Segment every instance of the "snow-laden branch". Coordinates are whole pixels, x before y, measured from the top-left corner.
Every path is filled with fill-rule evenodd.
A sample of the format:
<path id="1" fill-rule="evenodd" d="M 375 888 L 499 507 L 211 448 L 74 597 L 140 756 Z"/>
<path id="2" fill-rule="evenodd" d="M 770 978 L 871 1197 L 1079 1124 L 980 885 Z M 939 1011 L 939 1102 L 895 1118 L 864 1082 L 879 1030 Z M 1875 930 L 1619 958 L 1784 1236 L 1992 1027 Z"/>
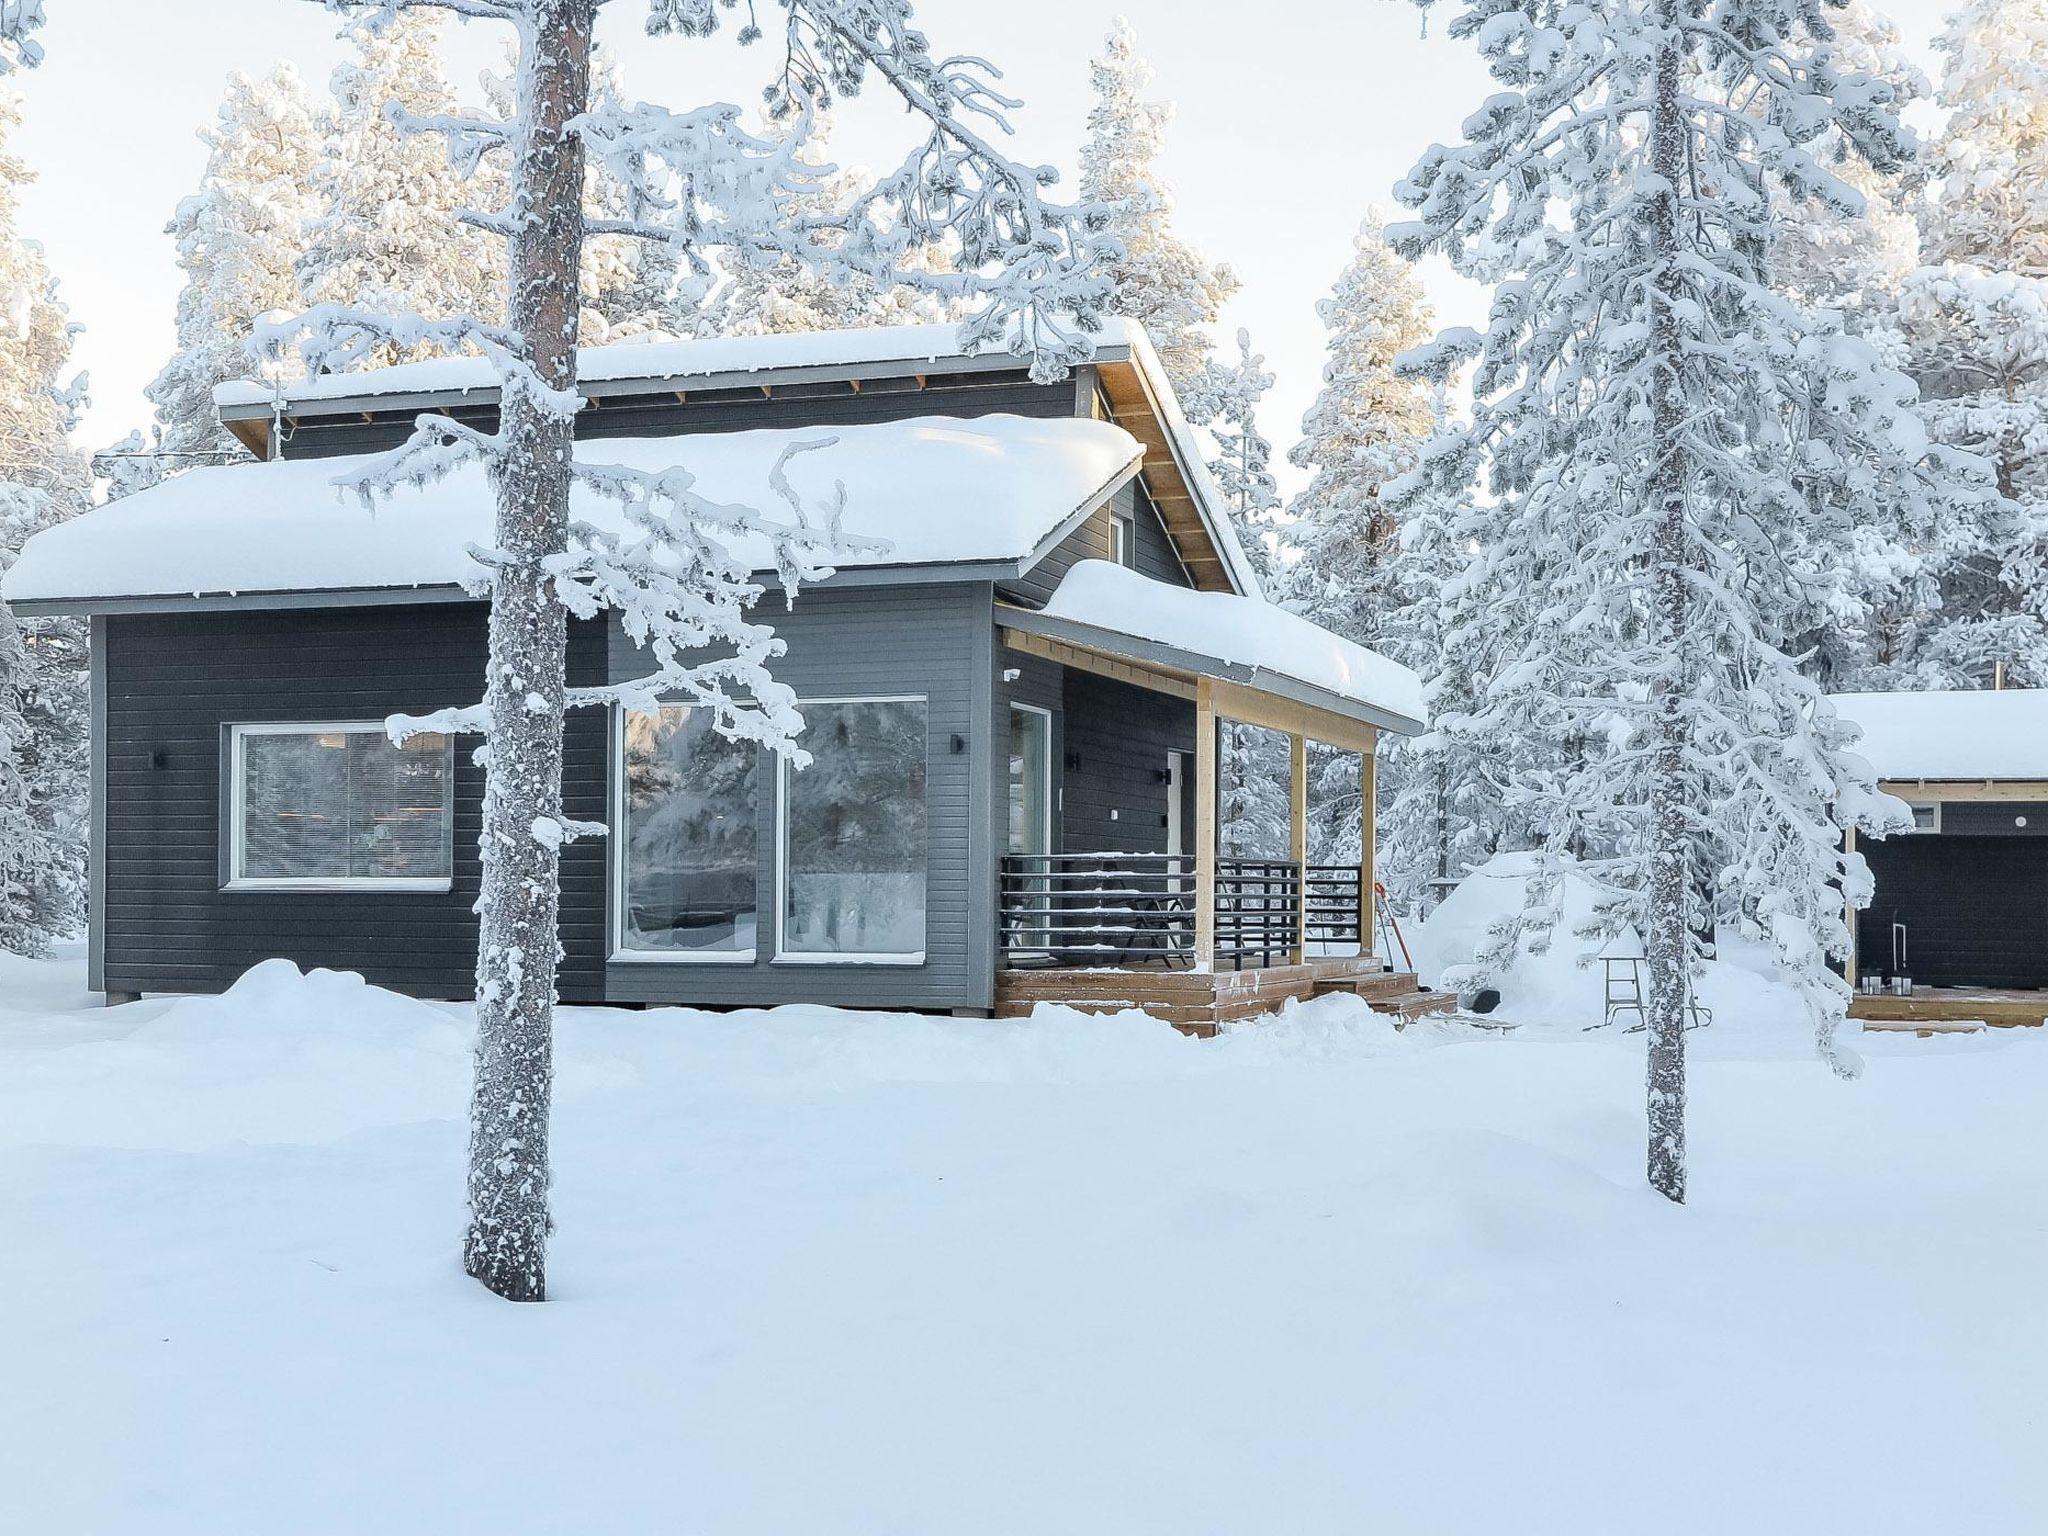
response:
<path id="1" fill-rule="evenodd" d="M 0 0 L 0 77 L 19 69 L 34 68 L 42 62 L 44 50 L 34 35 L 45 23 L 44 0 Z"/>

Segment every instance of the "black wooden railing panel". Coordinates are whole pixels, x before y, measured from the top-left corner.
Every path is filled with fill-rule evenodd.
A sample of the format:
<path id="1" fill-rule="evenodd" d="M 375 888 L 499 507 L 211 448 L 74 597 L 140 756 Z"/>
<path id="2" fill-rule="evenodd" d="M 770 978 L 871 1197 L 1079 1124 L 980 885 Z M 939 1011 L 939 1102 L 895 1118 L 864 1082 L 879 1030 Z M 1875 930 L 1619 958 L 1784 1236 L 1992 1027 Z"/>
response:
<path id="1" fill-rule="evenodd" d="M 1049 966 L 1115 967 L 1148 964 L 1184 967 L 1193 963 L 1195 862 L 1192 855 L 1104 854 L 1007 854 L 1001 862 L 999 936 L 1003 962 L 1008 967 Z"/>

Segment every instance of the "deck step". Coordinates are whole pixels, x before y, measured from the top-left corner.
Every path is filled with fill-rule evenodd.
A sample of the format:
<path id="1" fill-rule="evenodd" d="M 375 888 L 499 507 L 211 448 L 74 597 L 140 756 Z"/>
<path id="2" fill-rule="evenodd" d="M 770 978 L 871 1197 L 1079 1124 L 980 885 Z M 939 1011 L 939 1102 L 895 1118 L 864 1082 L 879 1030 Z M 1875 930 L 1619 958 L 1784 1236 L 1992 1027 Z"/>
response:
<path id="1" fill-rule="evenodd" d="M 1341 993 L 1357 996 L 1376 1012 L 1397 1016 L 1405 1021 L 1457 1011 L 1458 1001 L 1454 993 L 1420 987 L 1412 973 L 1390 973 L 1386 975 L 1327 979 L 1316 983 L 1315 996 Z"/>

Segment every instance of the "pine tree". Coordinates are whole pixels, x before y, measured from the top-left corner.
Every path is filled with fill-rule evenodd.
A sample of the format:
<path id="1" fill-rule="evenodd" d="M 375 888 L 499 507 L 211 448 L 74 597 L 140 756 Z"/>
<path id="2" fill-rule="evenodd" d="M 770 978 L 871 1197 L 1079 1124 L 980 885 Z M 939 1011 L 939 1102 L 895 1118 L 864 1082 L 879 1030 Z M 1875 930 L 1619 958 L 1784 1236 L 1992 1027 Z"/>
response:
<path id="1" fill-rule="evenodd" d="M 185 280 L 177 305 L 177 350 L 148 388 L 168 468 L 186 467 L 198 456 L 236 457 L 241 449 L 217 422 L 212 389 L 223 381 L 248 377 L 257 365 L 247 350 L 251 328 L 260 317 L 298 308 L 297 268 L 307 225 L 321 207 L 313 186 L 324 131 L 292 65 L 280 64 L 262 79 L 231 75 L 214 125 L 200 133 L 209 153 L 198 191 L 181 201 L 169 225 Z"/>
<path id="2" fill-rule="evenodd" d="M 42 0 L 0 0 L 0 76 L 19 68 L 33 68 L 42 61 L 43 49 L 33 34 L 43 25 L 45 20 Z"/>
<path id="3" fill-rule="evenodd" d="M 38 955 L 82 918 L 87 719 L 85 628 L 79 620 L 23 620 L 0 602 L 0 950 Z M 87 466 L 68 441 L 85 382 L 65 380 L 74 331 L 38 245 L 20 236 L 16 220 L 19 191 L 32 174 L 5 145 L 20 120 L 19 100 L 0 92 L 0 312 L 10 334 L 0 353 L 0 576 L 11 567 L 28 537 L 83 510 L 89 486 Z"/>
<path id="4" fill-rule="evenodd" d="M 495 321 L 504 314 L 506 274 L 504 246 L 459 217 L 470 198 L 463 173 L 433 139 L 405 132 L 386 112 L 391 105 L 422 119 L 453 114 L 458 105 L 439 62 L 444 17 L 406 5 L 387 24 L 373 11 L 347 29 L 352 56 L 333 72 L 326 134 L 312 179 L 317 208 L 307 226 L 296 273 L 301 304 L 354 306 L 439 320 L 473 314 Z M 376 366 L 433 354 L 432 344 L 386 344 L 353 361 L 353 366 Z"/>
<path id="5" fill-rule="evenodd" d="M 938 322 L 958 318 L 958 310 L 930 291 L 895 283 L 884 289 L 866 275 L 842 276 L 816 269 L 785 253 L 766 261 L 749 261 L 743 253 L 729 253 L 721 265 L 731 269 L 719 286 L 710 307 L 709 326 L 718 334 L 743 336 Z M 814 114 L 798 156 L 814 177 L 798 201 L 809 216 L 828 220 L 872 188 L 873 177 L 859 168 L 835 167 L 830 152 L 831 114 Z M 904 253 L 906 264 L 931 272 L 945 272 L 951 262 L 942 247 Z M 761 136 L 769 141 L 786 141 L 797 128 L 796 121 L 768 119 Z"/>
<path id="6" fill-rule="evenodd" d="M 1990 461 L 2000 499 L 1966 517 L 1946 519 L 1919 548 L 1920 559 L 1873 640 L 1869 681 L 1883 687 L 1985 687 L 2000 671 L 2024 686 L 2048 686 L 2048 363 L 2048 102 L 2048 0 L 1978 1 L 1953 15 L 1939 46 L 1949 55 L 1939 98 L 1952 114 L 1927 159 L 1941 186 L 1923 211 L 1922 234 L 1928 264 L 1904 279 L 1897 301 L 1894 343 L 1922 391 L 1924 417 L 1939 441 Z"/>
<path id="7" fill-rule="evenodd" d="M 1205 394 L 1211 343 L 1205 329 L 1240 285 L 1228 266 L 1211 265 L 1173 231 L 1173 192 L 1156 168 L 1173 108 L 1143 99 L 1154 72 L 1136 52 L 1135 32 L 1125 18 L 1114 20 L 1103 56 L 1090 66 L 1095 101 L 1088 118 L 1088 135 L 1080 154 L 1081 197 L 1111 209 L 1109 230 L 1124 249 L 1107 267 L 1115 288 L 1112 312 L 1141 321 L 1189 420 L 1205 422 L 1213 409 Z"/>
<path id="8" fill-rule="evenodd" d="M 1940 181 L 1940 195 L 1929 205 L 1922 258 L 1929 265 L 1961 264 L 2033 278 L 2048 278 L 2048 78 L 2048 0 L 1968 0 L 1951 15 L 1935 47 L 1947 55 L 1937 101 L 1951 114 L 1927 157 L 1929 174 Z"/>
<path id="9" fill-rule="evenodd" d="M 1915 213 L 1922 168 L 1912 160 L 1883 171 L 1853 151 L 1831 161 L 1828 169 L 1863 200 L 1860 211 L 1848 215 L 1817 200 L 1785 200 L 1781 205 L 1782 229 L 1773 250 L 1772 269 L 1776 287 L 1805 303 L 1843 311 L 1853 330 L 1862 331 L 1869 316 L 1881 315 L 1919 259 L 1919 234 Z M 1851 0 L 1826 18 L 1834 35 L 1828 44 L 1835 65 L 1887 83 L 1894 93 L 1893 111 L 1899 113 L 1928 94 L 1928 81 L 1904 50 L 1898 25 L 1864 0 Z"/>
<path id="10" fill-rule="evenodd" d="M 444 417 L 423 416 L 408 444 L 372 464 L 354 483 L 366 495 L 428 480 L 481 461 L 498 497 L 494 547 L 476 554 L 490 602 L 488 667 L 482 704 L 391 724 L 394 732 L 482 730 L 487 740 L 477 994 L 476 1086 L 471 1109 L 467 1271 L 495 1293 L 518 1301 L 544 1298 L 560 845 L 603 828 L 569 822 L 562 813 L 562 732 L 567 707 L 681 700 L 708 708 L 720 733 L 803 756 L 794 694 L 769 673 L 780 642 L 748 613 L 759 592 L 728 543 L 743 534 L 769 540 L 785 591 L 823 575 L 840 549 L 837 506 L 806 503 L 778 467 L 772 487 L 786 509 L 771 513 L 706 501 L 680 472 L 650 473 L 579 458 L 573 430 L 583 245 L 592 236 L 625 235 L 669 244 L 698 272 L 719 252 L 786 253 L 843 276 L 910 282 L 978 307 L 962 327 L 963 346 L 1011 345 L 1046 379 L 1087 356 L 1110 286 L 1092 270 L 1107 248 L 1090 214 L 1045 201 L 1046 175 L 997 155 L 984 135 L 1002 120 L 985 63 L 932 55 L 904 0 L 785 0 L 769 106 L 796 115 L 799 132 L 781 144 L 744 132 L 736 106 L 683 111 L 592 101 L 591 40 L 598 0 L 381 0 L 371 24 L 406 23 L 435 5 L 514 24 L 522 43 L 508 121 L 399 113 L 395 126 L 444 134 L 456 163 L 475 168 L 493 151 L 507 157 L 506 205 L 474 216 L 509 247 L 507 323 L 326 307 L 310 313 L 304 351 L 314 371 L 421 347 L 475 347 L 494 363 L 500 382 L 499 422 L 491 434 Z M 879 76 L 923 131 L 901 167 L 827 220 L 798 205 L 809 180 L 794 163 L 810 113 Z M 564 679 L 568 619 L 613 609 L 655 669 L 631 684 L 569 690 Z M 649 0 L 650 31 L 704 37 L 720 27 L 723 7 L 700 0 Z M 571 483 L 622 503 L 634 532 L 617 537 L 569 519 Z M 621 217 L 586 213 L 586 166 L 595 163 L 625 189 Z M 901 258 L 940 242 L 960 250 L 959 271 L 907 271 Z M 761 35 L 750 22 L 738 31 L 743 46 Z"/>
<path id="11" fill-rule="evenodd" d="M 1387 246 L 1381 216 L 1374 211 L 1362 223 L 1348 263 L 1317 310 L 1327 335 L 1322 388 L 1302 422 L 1303 436 L 1289 452 L 1290 462 L 1313 473 L 1290 507 L 1289 538 L 1296 553 L 1287 578 L 1287 605 L 1340 635 L 1373 646 L 1385 597 L 1381 577 L 1394 549 L 1398 523 L 1381 498 L 1385 485 L 1408 470 L 1432 420 L 1428 389 L 1418 381 L 1396 375 L 1394 359 L 1431 335 L 1431 311 L 1408 262 Z"/>
<path id="12" fill-rule="evenodd" d="M 1805 604 L 1777 552 L 1789 529 L 1806 549 L 1848 540 L 1866 515 L 1903 526 L 1952 493 L 1957 461 L 1926 446 L 1909 385 L 1827 311 L 1806 310 L 1771 289 L 1780 200 L 1815 200 L 1853 216 L 1861 201 L 1828 167 L 1839 143 L 1886 172 L 1911 153 L 1887 84 L 1837 67 L 1827 51 L 1828 11 L 1805 0 L 1620 0 L 1562 18 L 1548 0 L 1464 0 L 1451 32 L 1475 41 L 1501 91 L 1467 122 L 1467 143 L 1430 149 L 1397 193 L 1419 218 L 1388 233 L 1405 255 L 1441 249 L 1469 276 L 1499 281 L 1486 334 L 1454 328 L 1407 360 L 1437 379 L 1475 358 L 1473 420 L 1392 491 L 1396 503 L 1470 482 L 1484 459 L 1495 504 L 1465 583 L 1478 599 L 1458 615 L 1454 649 L 1485 658 L 1475 723 L 1496 739 L 1554 751 L 1559 771 L 1535 784 L 1551 852 L 1583 847 L 1609 929 L 1632 924 L 1647 952 L 1648 1180 L 1671 1200 L 1685 1198 L 1685 1024 L 1705 892 L 1737 905 L 1805 997 L 1824 1059 L 1850 1071 L 1833 1042 L 1848 990 L 1830 962 L 1850 941 L 1841 911 L 1870 899 L 1869 870 L 1843 847 L 1843 829 L 1895 830 L 1896 805 L 1879 797 L 1853 737 L 1784 647 Z"/>
<path id="13" fill-rule="evenodd" d="M 1279 541 L 1281 501 L 1271 467 L 1271 445 L 1257 426 L 1257 405 L 1274 384 L 1274 375 L 1265 368 L 1265 358 L 1253 351 L 1248 330 L 1237 332 L 1238 359 L 1230 365 L 1211 364 L 1204 392 L 1213 409 L 1208 428 L 1216 450 L 1207 466 L 1235 527 L 1236 535 L 1264 585 L 1271 587 Z"/>

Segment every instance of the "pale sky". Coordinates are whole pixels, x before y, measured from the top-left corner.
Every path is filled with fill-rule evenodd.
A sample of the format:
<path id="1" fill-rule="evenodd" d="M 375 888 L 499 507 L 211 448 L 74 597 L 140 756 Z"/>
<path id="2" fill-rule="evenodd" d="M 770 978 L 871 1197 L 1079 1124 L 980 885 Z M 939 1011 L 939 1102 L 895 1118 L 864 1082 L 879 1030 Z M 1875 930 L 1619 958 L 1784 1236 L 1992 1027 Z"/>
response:
<path id="1" fill-rule="evenodd" d="M 1031 5 L 922 0 L 917 15 L 938 53 L 974 53 L 998 63 L 1023 106 L 1014 116 L 1016 157 L 1059 165 L 1067 192 L 1089 100 L 1087 70 L 1115 13 L 1128 15 L 1157 74 L 1153 94 L 1178 105 L 1164 166 L 1178 193 L 1178 228 L 1210 259 L 1230 262 L 1245 284 L 1218 331 L 1221 342 L 1246 325 L 1279 380 L 1261 412 L 1263 428 L 1283 455 L 1318 384 L 1323 336 L 1313 308 L 1345 261 L 1358 220 L 1373 203 L 1392 210 L 1390 188 L 1432 141 L 1451 141 L 1488 86 L 1469 48 L 1442 36 L 1448 0 L 1428 20 L 1407 0 L 1275 0 L 1256 8 L 1207 0 L 1034 0 Z M 44 243 L 74 320 L 83 325 L 75 362 L 91 371 L 93 401 L 80 441 L 103 447 L 150 417 L 142 390 L 169 352 L 179 275 L 164 225 L 178 200 L 195 189 L 205 156 L 195 130 L 213 118 L 225 76 L 291 60 L 318 91 L 340 56 L 333 17 L 310 0 L 48 0 L 47 63 L 23 79 L 28 116 L 16 146 L 41 179 L 24 197 L 22 231 Z M 645 0 L 612 0 L 600 36 L 621 60 L 630 94 L 681 109 L 721 98 L 752 105 L 772 63 L 766 45 L 737 49 L 730 28 L 709 42 L 649 41 L 640 30 Z M 906 125 L 876 84 L 862 103 L 843 112 L 834 152 L 845 161 L 892 168 L 906 146 Z M 499 56 L 498 27 L 455 28 L 448 73 L 463 91 Z M 1484 314 L 1480 292 L 1432 262 L 1423 275 L 1443 322 L 1470 322 Z M 1951 0 L 1892 0 L 1888 7 L 1931 76 L 1936 58 L 1926 48 Z"/>

